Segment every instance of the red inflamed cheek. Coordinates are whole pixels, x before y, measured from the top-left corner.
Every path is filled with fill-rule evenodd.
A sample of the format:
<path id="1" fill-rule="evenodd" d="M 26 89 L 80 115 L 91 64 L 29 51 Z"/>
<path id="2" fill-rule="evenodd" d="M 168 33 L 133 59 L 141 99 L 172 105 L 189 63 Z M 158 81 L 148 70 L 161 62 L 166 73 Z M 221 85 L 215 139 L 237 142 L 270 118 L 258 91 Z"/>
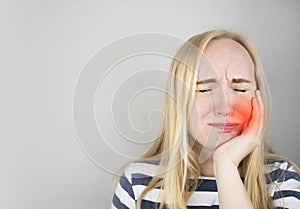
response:
<path id="1" fill-rule="evenodd" d="M 237 122 L 244 123 L 248 123 L 251 118 L 252 110 L 251 100 L 249 101 L 243 101 L 238 103 L 235 107 L 235 113 L 234 120 Z"/>

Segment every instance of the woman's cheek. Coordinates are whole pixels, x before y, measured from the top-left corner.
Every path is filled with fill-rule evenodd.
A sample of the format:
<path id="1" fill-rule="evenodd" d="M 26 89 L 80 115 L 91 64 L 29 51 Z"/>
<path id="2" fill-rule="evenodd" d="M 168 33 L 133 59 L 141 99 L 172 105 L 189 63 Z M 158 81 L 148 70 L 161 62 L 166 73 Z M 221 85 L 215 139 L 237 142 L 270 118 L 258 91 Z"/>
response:
<path id="1" fill-rule="evenodd" d="M 202 99 L 196 98 L 195 103 L 190 116 L 188 120 L 188 132 L 197 140 L 201 140 L 198 138 L 206 138 L 207 133 L 204 133 L 208 131 L 209 131 L 205 125 L 207 123 L 211 122 L 212 118 L 210 113 L 212 110 L 212 105 L 210 100 L 209 99 L 201 98 Z"/>
<path id="2" fill-rule="evenodd" d="M 236 114 L 236 116 L 235 120 L 241 123 L 243 123 L 243 126 L 246 127 L 251 118 L 252 112 L 252 108 L 251 99 L 246 99 L 248 100 L 240 100 L 237 104 L 235 108 L 235 111 L 239 114 Z"/>

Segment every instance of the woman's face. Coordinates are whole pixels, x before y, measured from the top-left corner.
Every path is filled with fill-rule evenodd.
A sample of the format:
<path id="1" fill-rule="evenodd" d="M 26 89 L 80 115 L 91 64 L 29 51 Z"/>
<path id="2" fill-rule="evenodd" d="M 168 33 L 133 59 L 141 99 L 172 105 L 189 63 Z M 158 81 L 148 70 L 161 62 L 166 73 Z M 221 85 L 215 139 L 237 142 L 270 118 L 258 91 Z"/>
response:
<path id="1" fill-rule="evenodd" d="M 194 105 L 188 123 L 188 130 L 191 136 L 200 144 L 210 149 L 214 149 L 219 146 L 225 143 L 234 137 L 241 134 L 251 117 L 252 107 L 251 100 L 254 96 L 254 92 L 256 89 L 256 83 L 254 75 L 254 65 L 250 56 L 244 47 L 237 42 L 227 38 L 213 40 L 209 43 L 205 50 L 201 60 L 198 75 L 198 79 L 196 89 Z"/>

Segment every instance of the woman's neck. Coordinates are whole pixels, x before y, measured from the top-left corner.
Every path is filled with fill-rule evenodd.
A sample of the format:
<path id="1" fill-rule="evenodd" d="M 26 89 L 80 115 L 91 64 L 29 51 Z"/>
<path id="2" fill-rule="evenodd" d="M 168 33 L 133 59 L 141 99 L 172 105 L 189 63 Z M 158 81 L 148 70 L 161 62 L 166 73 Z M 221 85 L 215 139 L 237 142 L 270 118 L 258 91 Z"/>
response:
<path id="1" fill-rule="evenodd" d="M 212 155 L 208 157 L 209 158 L 204 161 L 206 162 L 201 162 L 200 158 L 200 154 L 202 150 L 203 146 L 198 143 L 196 140 L 193 146 L 193 150 L 194 148 L 195 153 L 197 153 L 199 161 L 200 161 L 199 164 L 200 166 L 201 176 L 212 177 L 214 177 L 213 161 L 213 157 Z"/>
<path id="2" fill-rule="evenodd" d="M 205 162 L 204 163 L 200 163 L 200 166 L 201 176 L 214 177 L 214 174 L 213 161 L 212 157 L 210 158 Z"/>

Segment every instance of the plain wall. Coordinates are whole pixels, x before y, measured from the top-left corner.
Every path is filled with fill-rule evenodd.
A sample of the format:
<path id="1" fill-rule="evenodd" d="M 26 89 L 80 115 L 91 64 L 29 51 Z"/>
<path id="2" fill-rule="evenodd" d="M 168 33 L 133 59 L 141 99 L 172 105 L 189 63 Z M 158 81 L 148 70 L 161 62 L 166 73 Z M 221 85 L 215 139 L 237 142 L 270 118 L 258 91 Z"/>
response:
<path id="1" fill-rule="evenodd" d="M 258 48 L 270 87 L 273 101 L 270 141 L 277 151 L 300 164 L 299 141 L 300 130 L 299 126 L 300 110 L 299 82 L 300 70 L 299 54 L 300 44 L 300 1 L 294 0 L 240 1 L 236 0 L 226 1 L 138 1 L 65 1 L 0 1 L 0 16 L 1 90 L 0 191 L 0 208 L 7 209 L 23 208 L 28 209 L 37 208 L 50 209 L 83 209 L 110 208 L 111 197 L 113 193 L 111 183 L 112 171 L 123 164 L 122 156 L 136 156 L 144 151 L 144 145 L 131 147 L 135 142 L 124 143 L 124 138 L 113 129 L 107 128 L 106 140 L 112 140 L 113 150 L 106 146 L 89 146 L 103 155 L 95 156 L 84 149 L 85 144 L 79 139 L 74 127 L 73 108 L 73 97 L 77 83 L 84 68 L 96 53 L 116 40 L 130 35 L 151 32 L 171 35 L 183 40 L 206 30 L 223 27 L 241 32 L 250 37 Z M 158 108 L 162 102 L 161 93 L 154 91 L 146 93 L 149 97 L 136 97 L 136 103 L 132 103 L 134 110 L 131 119 L 136 126 L 145 131 L 149 128 L 148 113 L 153 107 Z M 112 101 L 105 97 L 96 96 L 96 115 L 100 125 L 106 126 L 106 117 L 101 118 L 101 106 Z M 141 83 L 148 82 L 158 79 L 161 85 L 165 79 L 163 75 L 151 76 L 151 74 L 140 78 Z M 160 115 L 155 112 L 150 118 L 154 129 L 158 131 Z M 114 72 L 119 79 L 125 79 L 126 75 L 120 65 Z M 155 67 L 165 67 L 168 63 L 168 59 L 156 59 Z M 125 94 L 118 94 L 120 103 L 124 98 L 124 105 L 129 105 Z M 122 106 L 115 106 L 116 116 L 123 113 L 117 111 Z M 134 58 L 132 63 L 122 63 L 126 67 L 134 65 Z M 151 68 L 148 58 L 143 65 Z M 119 155 L 114 159 L 110 154 Z M 99 68 L 102 73 L 106 70 Z M 159 66 L 160 61 L 165 64 Z M 119 123 L 126 124 L 126 120 Z"/>

